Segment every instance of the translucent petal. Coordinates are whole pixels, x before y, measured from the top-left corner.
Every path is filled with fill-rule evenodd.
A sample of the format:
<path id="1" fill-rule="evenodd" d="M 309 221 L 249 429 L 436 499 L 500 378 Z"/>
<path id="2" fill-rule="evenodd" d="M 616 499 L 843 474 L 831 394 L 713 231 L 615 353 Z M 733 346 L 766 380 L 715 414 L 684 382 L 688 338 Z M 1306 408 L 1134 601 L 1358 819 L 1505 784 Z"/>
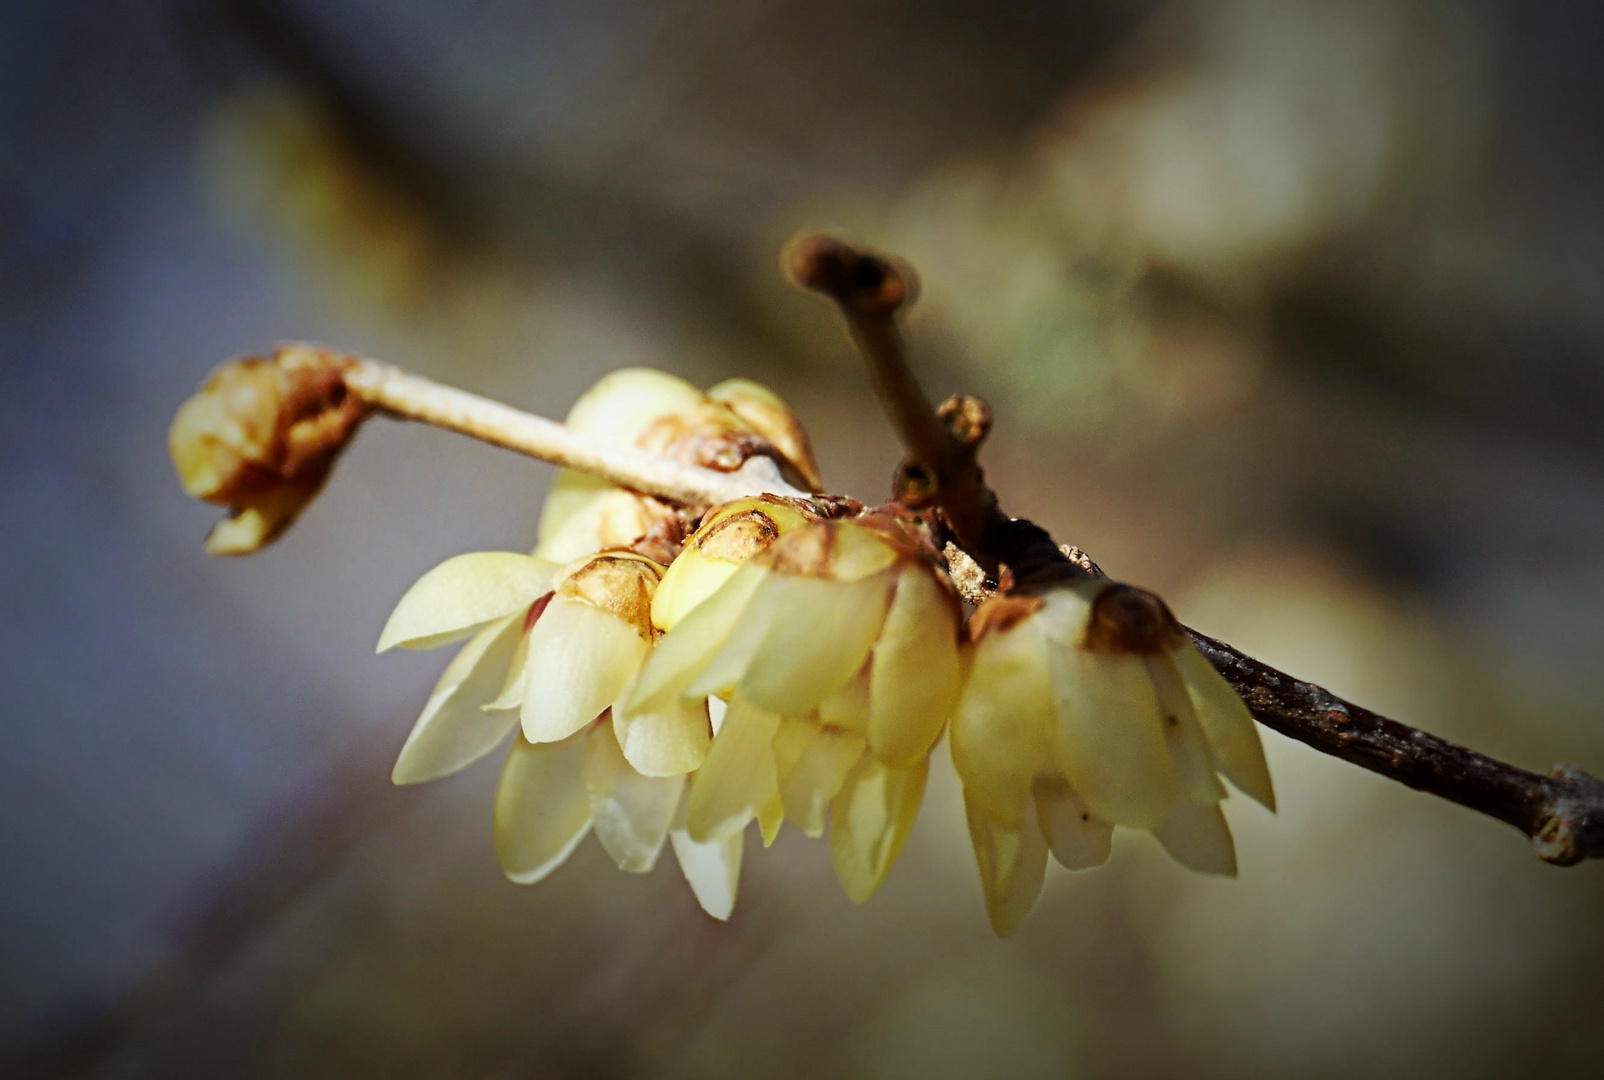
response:
<path id="1" fill-rule="evenodd" d="M 1059 767 L 1096 816 L 1113 824 L 1152 829 L 1162 822 L 1179 793 L 1173 761 L 1163 731 L 1163 720 L 1151 678 L 1141 656 L 1123 653 L 1092 653 L 1073 647 L 1055 646 L 1050 652 L 1057 709 L 1052 742 Z"/>
<path id="2" fill-rule="evenodd" d="M 779 727 L 779 717 L 737 697 L 730 705 L 717 737 L 713 740 L 689 800 L 686 829 L 699 843 L 722 839 L 743 828 L 779 789 L 771 743 Z"/>
<path id="3" fill-rule="evenodd" d="M 748 563 L 726 586 L 693 611 L 676 630 L 683 634 L 691 631 L 693 622 L 700 627 L 702 611 L 710 609 L 719 617 L 708 616 L 708 623 L 722 630 L 714 649 L 704 651 L 705 662 L 682 691 L 688 696 L 728 695 L 740 680 L 765 637 L 784 592 L 785 579 L 770 572 L 757 563 Z M 736 608 L 736 617 L 733 622 L 726 621 L 724 613 L 729 608 Z M 732 589 L 740 590 L 726 600 L 726 595 Z M 670 633 L 660 644 L 675 636 Z"/>
<path id="4" fill-rule="evenodd" d="M 866 664 L 857 675 L 824 699 L 819 705 L 818 716 L 821 723 L 860 735 L 867 735 L 870 716 L 870 664 Z"/>
<path id="5" fill-rule="evenodd" d="M 496 748 L 517 723 L 513 714 L 488 714 L 480 707 L 494 693 L 522 635 L 521 618 L 515 615 L 496 622 L 470 639 L 443 673 L 399 754 L 391 776 L 395 784 L 421 783 L 455 773 Z"/>
<path id="6" fill-rule="evenodd" d="M 1048 849 L 1033 810 L 1029 810 L 1019 824 L 1007 825 L 990 818 L 975 802 L 966 796 L 965 803 L 967 820 L 983 888 L 988 915 L 995 932 L 1000 938 L 1011 935 L 1036 906 L 1044 880 Z"/>
<path id="7" fill-rule="evenodd" d="M 578 399 L 567 414 L 565 425 L 572 430 L 617 446 L 631 445 L 657 419 L 693 409 L 704 402 L 705 395 L 690 383 L 676 376 L 653 369 L 637 367 L 617 370 L 601 378 Z"/>
<path id="8" fill-rule="evenodd" d="M 542 506 L 537 533 L 536 556 L 564 563 L 600 549 L 600 523 L 604 513 L 604 501 L 615 489 L 606 481 L 592 475 L 563 469 L 555 479 Z"/>
<path id="9" fill-rule="evenodd" d="M 488 623 L 526 608 L 548 590 L 558 567 L 546 560 L 509 552 L 479 552 L 454 557 L 425 574 L 402 597 L 383 630 L 376 650 L 381 653 L 396 645 L 411 649 L 431 648 L 467 637 Z"/>
<path id="10" fill-rule="evenodd" d="M 928 758 L 922 758 L 906 769 L 892 769 L 871 755 L 862 755 L 831 803 L 830 840 L 835 868 L 846 895 L 855 903 L 865 903 L 881 886 L 901 851 L 919 810 L 928 772 Z"/>
<path id="11" fill-rule="evenodd" d="M 1201 805 L 1212 805 L 1227 795 L 1215 774 L 1215 766 L 1204 734 L 1198 722 L 1188 693 L 1173 663 L 1166 654 L 1144 657 L 1163 718 L 1163 729 L 1173 760 L 1177 777 L 1185 797 Z"/>
<path id="12" fill-rule="evenodd" d="M 532 744 L 522 739 L 516 740 L 506 762 L 496 796 L 494 816 L 494 843 L 504 872 L 513 882 L 532 883 L 541 880 L 564 862 L 583 837 L 591 824 L 590 800 L 581 779 L 586 737 L 582 732 L 558 743 Z"/>
<path id="13" fill-rule="evenodd" d="M 736 902 L 744 842 L 744 831 L 737 831 L 722 840 L 702 843 L 693 840 L 685 828 L 686 811 L 695 782 L 695 776 L 687 778 L 687 789 L 670 835 L 670 840 L 684 876 L 704 911 L 718 920 L 728 920 Z"/>
<path id="14" fill-rule="evenodd" d="M 707 711 L 712 734 L 715 738 L 721 728 L 728 709 L 728 703 L 722 698 L 711 697 L 706 700 Z"/>
<path id="15" fill-rule="evenodd" d="M 610 722 L 593 726 L 587 733 L 582 775 L 593 815 L 593 830 L 603 847 L 622 871 L 643 873 L 651 870 L 665 841 L 679 805 L 685 777 L 643 777 L 625 760 Z"/>
<path id="16" fill-rule="evenodd" d="M 865 750 L 865 738 L 834 728 L 824 728 L 809 720 L 786 720 L 775 740 L 776 767 L 779 774 L 779 789 L 785 816 L 811 838 L 823 836 L 826 809 Z M 793 749 L 785 744 L 789 734 L 798 745 Z"/>
<path id="17" fill-rule="evenodd" d="M 526 626 L 520 630 L 515 649 L 505 669 L 505 677 L 500 689 L 493 699 L 482 706 L 485 711 L 497 711 L 518 709 L 523 702 L 527 678 L 529 630 Z"/>
<path id="18" fill-rule="evenodd" d="M 655 644 L 625 702 L 625 712 L 648 712 L 664 708 L 688 693 L 688 687 L 701 676 L 729 639 L 754 594 L 768 577 L 759 565 L 747 564 L 716 593 L 696 608 Z"/>
<path id="19" fill-rule="evenodd" d="M 692 610 L 717 591 L 739 570 L 739 564 L 713 558 L 693 550 L 686 550 L 672 563 L 653 596 L 651 614 L 654 625 L 664 631 L 672 630 Z"/>
<path id="20" fill-rule="evenodd" d="M 1170 654 L 1190 694 L 1198 720 L 1207 738 L 1219 771 L 1243 792 L 1274 812 L 1276 805 L 1273 786 L 1255 723 L 1246 705 L 1232 687 L 1190 642 Z"/>
<path id="21" fill-rule="evenodd" d="M 868 741 L 878 757 L 893 765 L 903 765 L 928 752 L 952 712 L 958 690 L 959 662 L 957 639 L 957 614 L 950 599 L 931 572 L 922 567 L 911 567 L 901 572 L 895 594 L 872 652 Z"/>
<path id="22" fill-rule="evenodd" d="M 621 696 L 635 677 L 650 647 L 634 629 L 617 617 L 583 602 L 559 596 L 553 598 L 530 632 L 525 696 L 521 708 L 523 734 L 532 742 L 550 742 L 563 739 L 595 720 Z"/>
<path id="23" fill-rule="evenodd" d="M 765 848 L 772 846 L 780 831 L 785 819 L 784 804 L 777 789 L 769 795 L 758 809 L 757 814 L 761 838 Z"/>
<path id="24" fill-rule="evenodd" d="M 954 712 L 949 736 L 953 759 L 968 798 L 984 808 L 988 816 L 1009 825 L 1021 821 L 1032 781 L 1049 760 L 1049 735 L 1054 715 L 1054 693 L 1050 670 L 1048 643 L 1030 619 L 1011 628 L 987 633 L 975 648 L 971 671 Z"/>
<path id="25" fill-rule="evenodd" d="M 1111 855 L 1112 826 L 1093 816 L 1083 800 L 1067 784 L 1039 780 L 1034 790 L 1038 821 L 1053 855 L 1060 864 L 1071 870 L 1087 869 L 1104 865 Z"/>
<path id="26" fill-rule="evenodd" d="M 850 582 L 774 574 L 773 579 L 779 594 L 767 631 L 740 679 L 741 693 L 760 706 L 785 715 L 806 715 L 816 710 L 823 699 L 848 681 L 861 669 L 884 622 L 894 580 L 890 575 L 876 575 Z"/>
<path id="27" fill-rule="evenodd" d="M 645 713 L 628 713 L 614 707 L 613 725 L 624 756 L 633 767 L 645 776 L 664 777 L 684 774 L 699 768 L 705 758 L 712 734 L 706 701 L 676 699 L 665 708 Z"/>
<path id="28" fill-rule="evenodd" d="M 1153 833 L 1167 851 L 1182 865 L 1199 872 L 1235 877 L 1237 870 L 1233 839 L 1219 805 L 1201 806 L 1186 799 L 1177 802 L 1170 815 Z"/>

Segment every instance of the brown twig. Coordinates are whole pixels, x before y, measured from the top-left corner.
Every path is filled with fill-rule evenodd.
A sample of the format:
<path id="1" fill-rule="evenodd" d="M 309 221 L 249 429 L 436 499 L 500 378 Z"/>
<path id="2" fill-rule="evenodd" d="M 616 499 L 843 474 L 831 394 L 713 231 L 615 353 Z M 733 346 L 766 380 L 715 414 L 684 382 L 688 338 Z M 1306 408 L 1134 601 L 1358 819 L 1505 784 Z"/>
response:
<path id="1" fill-rule="evenodd" d="M 989 421 L 989 410 L 944 406 L 959 435 L 942 423 L 914 379 L 894 318 L 912 291 L 908 281 L 892 263 L 827 237 L 808 237 L 792 245 L 788 266 L 798 283 L 827 295 L 839 305 L 865 358 L 882 401 L 911 459 L 904 469 L 914 498 L 938 504 L 958 543 L 947 555 L 966 597 L 982 597 L 991 590 L 982 573 L 996 582 L 1006 566 L 1016 589 L 1039 589 L 1055 582 L 1103 575 L 1078 549 L 1062 549 L 1037 525 L 1004 515 L 974 456 Z M 1560 765 L 1548 776 L 1531 773 L 1382 716 L 1253 659 L 1228 645 L 1188 630 L 1200 650 L 1240 694 L 1260 723 L 1322 752 L 1504 821 L 1528 835 L 1541 859 L 1561 867 L 1604 856 L 1604 783 L 1574 767 Z M 963 439 L 965 423 L 978 427 L 978 437 Z"/>

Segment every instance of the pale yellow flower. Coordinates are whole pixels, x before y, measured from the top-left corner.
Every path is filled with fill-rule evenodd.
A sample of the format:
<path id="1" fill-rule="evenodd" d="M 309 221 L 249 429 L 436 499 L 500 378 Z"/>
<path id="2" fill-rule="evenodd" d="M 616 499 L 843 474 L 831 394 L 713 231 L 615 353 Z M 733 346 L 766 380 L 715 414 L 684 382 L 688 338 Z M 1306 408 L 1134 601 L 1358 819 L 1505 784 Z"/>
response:
<path id="1" fill-rule="evenodd" d="M 1240 698 L 1198 652 L 1159 598 L 1130 586 L 1093 582 L 1051 590 L 1042 596 L 1001 596 L 985 602 L 971 619 L 972 663 L 950 727 L 953 759 L 963 782 L 967 814 L 991 921 L 999 934 L 1010 934 L 1032 910 L 1042 886 L 1048 851 L 1071 870 L 1100 865 L 1109 857 L 1113 825 L 1149 830 L 1180 863 L 1202 872 L 1235 874 L 1234 844 L 1218 803 L 1227 795 L 1216 773 L 1273 810 L 1274 793 L 1254 722 Z"/>
<path id="2" fill-rule="evenodd" d="M 922 798 L 930 748 L 939 736 L 958 690 L 959 607 L 949 585 L 899 521 L 883 515 L 848 521 L 817 521 L 796 526 L 742 566 L 722 568 L 711 592 L 702 587 L 713 573 L 689 563 L 692 602 L 664 604 L 672 628 L 648 660 L 622 714 L 715 695 L 730 702 L 688 804 L 686 824 L 690 836 L 709 842 L 738 833 L 755 816 L 768 843 L 786 818 L 814 837 L 822 834 L 828 806 L 835 866 L 850 897 L 861 902 L 878 888 L 902 846 Z"/>

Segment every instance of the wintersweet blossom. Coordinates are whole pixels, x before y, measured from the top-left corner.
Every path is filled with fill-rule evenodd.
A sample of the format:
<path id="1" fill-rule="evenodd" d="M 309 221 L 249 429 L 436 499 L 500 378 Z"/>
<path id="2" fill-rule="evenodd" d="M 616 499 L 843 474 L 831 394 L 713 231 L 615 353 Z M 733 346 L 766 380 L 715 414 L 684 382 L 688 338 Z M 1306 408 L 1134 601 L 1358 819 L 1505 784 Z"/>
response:
<path id="1" fill-rule="evenodd" d="M 1040 596 L 1001 595 L 982 604 L 970 621 L 972 657 L 968 679 L 954 713 L 950 737 L 953 759 L 963 783 L 967 818 L 991 920 L 999 935 L 1011 933 L 1033 909 L 1042 885 L 1048 852 L 1069 869 L 1085 869 L 1107 861 L 1114 825 L 1149 830 L 1181 864 L 1203 872 L 1234 875 L 1236 866 L 1232 837 L 1218 804 L 1227 794 L 1216 773 L 1273 810 L 1273 789 L 1254 722 L 1240 698 L 1200 654 L 1160 599 L 1130 586 L 1099 581 L 1053 589 Z"/>
<path id="2" fill-rule="evenodd" d="M 850 520 L 813 521 L 796 527 L 728 575 L 695 606 L 670 605 L 674 625 L 648 660 L 623 712 L 716 695 L 730 703 L 687 804 L 688 834 L 707 843 L 737 833 L 756 816 L 768 843 L 786 818 L 812 836 L 822 835 L 828 809 L 835 866 L 849 897 L 864 901 L 878 888 L 898 854 L 921 802 L 930 752 L 952 708 L 959 684 L 959 606 L 950 586 L 907 525 L 885 514 Z"/>

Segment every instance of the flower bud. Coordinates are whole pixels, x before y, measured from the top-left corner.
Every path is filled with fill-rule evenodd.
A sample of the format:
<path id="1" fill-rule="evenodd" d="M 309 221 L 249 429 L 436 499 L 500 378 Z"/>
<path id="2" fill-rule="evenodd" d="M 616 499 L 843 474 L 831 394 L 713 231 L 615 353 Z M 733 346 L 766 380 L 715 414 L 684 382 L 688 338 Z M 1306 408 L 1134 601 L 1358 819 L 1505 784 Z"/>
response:
<path id="1" fill-rule="evenodd" d="M 213 528 L 205 547 L 213 555 L 252 554 L 280 535 L 318 492 L 343 448 L 367 413 L 366 407 L 346 390 L 338 357 L 319 350 L 298 346 L 279 350 L 271 361 L 255 358 L 229 362 L 216 369 L 199 391 L 181 406 L 169 430 L 169 450 L 180 483 L 191 496 L 230 508 L 230 516 Z"/>

